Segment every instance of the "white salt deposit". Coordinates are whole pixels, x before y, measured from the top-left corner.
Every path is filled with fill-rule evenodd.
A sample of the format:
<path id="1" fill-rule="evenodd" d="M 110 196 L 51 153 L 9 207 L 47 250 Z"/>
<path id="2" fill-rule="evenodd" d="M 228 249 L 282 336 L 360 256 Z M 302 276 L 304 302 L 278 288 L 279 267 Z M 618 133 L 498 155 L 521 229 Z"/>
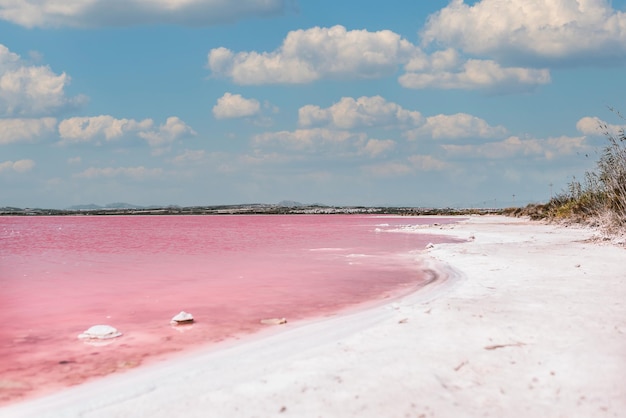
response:
<path id="1" fill-rule="evenodd" d="M 194 322 L 194 318 L 192 314 L 184 311 L 182 311 L 176 315 L 171 319 L 170 323 L 177 325 L 180 324 L 188 324 Z"/>
<path id="2" fill-rule="evenodd" d="M 82 333 L 78 335 L 78 339 L 94 339 L 103 340 L 110 339 L 118 337 L 122 335 L 117 329 L 111 326 L 107 325 L 96 325 L 91 327 Z"/>

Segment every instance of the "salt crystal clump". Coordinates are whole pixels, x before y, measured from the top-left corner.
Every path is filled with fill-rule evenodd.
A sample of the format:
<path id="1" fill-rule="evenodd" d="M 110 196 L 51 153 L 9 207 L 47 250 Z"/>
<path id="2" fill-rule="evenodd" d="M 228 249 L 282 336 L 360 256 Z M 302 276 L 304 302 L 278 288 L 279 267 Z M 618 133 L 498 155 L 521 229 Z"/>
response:
<path id="1" fill-rule="evenodd" d="M 175 325 L 182 324 L 186 324 L 194 322 L 194 320 L 193 315 L 184 311 L 181 311 L 180 313 L 174 316 L 170 322 L 170 323 Z"/>
<path id="2" fill-rule="evenodd" d="M 118 337 L 122 335 L 117 329 L 111 326 L 107 325 L 96 325 L 91 327 L 78 336 L 79 339 L 96 339 L 101 340 L 110 339 Z"/>

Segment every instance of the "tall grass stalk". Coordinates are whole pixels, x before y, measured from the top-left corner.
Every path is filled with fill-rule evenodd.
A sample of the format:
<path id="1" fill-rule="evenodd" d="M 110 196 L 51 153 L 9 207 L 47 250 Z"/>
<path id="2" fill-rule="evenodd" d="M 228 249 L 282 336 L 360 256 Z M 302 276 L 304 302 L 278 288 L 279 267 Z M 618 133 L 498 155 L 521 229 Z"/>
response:
<path id="1" fill-rule="evenodd" d="M 574 178 L 568 185 L 567 190 L 555 196 L 545 205 L 530 205 L 518 214 L 524 214 L 536 219 L 544 218 L 557 219 L 568 221 L 592 223 L 602 227 L 607 233 L 622 233 L 626 231 L 626 134 L 622 127 L 617 133 L 608 126 L 604 124 L 599 126 L 607 141 L 606 145 L 601 150 L 599 159 L 596 164 L 596 170 L 585 173 L 585 179 L 581 182 Z M 626 120 L 618 111 L 612 109 L 622 120 Z"/>

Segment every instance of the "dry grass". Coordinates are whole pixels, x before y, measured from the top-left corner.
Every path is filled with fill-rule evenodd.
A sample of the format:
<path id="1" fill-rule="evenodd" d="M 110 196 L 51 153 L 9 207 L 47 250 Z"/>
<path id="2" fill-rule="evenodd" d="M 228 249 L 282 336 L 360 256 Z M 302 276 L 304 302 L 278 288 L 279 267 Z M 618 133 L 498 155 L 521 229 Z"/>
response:
<path id="1" fill-rule="evenodd" d="M 600 128 L 607 139 L 607 143 L 602 150 L 595 171 L 585 173 L 585 180 L 581 182 L 575 179 L 569 183 L 567 190 L 555 196 L 547 204 L 534 204 L 518 210 L 512 209 L 509 214 L 515 216 L 528 216 L 532 219 L 546 219 L 554 221 L 584 224 L 599 227 L 605 234 L 613 236 L 626 234 L 626 135 L 623 129 L 618 132 L 611 132 L 608 126 L 601 124 Z M 621 114 L 615 112 L 620 118 L 625 119 Z"/>

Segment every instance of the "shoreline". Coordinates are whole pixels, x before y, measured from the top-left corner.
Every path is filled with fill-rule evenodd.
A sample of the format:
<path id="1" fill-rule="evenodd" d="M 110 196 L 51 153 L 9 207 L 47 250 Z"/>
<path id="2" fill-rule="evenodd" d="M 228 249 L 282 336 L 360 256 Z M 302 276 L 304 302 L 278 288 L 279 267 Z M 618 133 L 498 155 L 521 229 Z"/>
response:
<path id="1" fill-rule="evenodd" d="M 231 417 L 254 416 L 420 416 L 618 416 L 626 407 L 626 390 L 621 383 L 626 369 L 626 305 L 622 300 L 626 290 L 626 268 L 623 264 L 624 249 L 612 245 L 586 242 L 593 234 L 592 230 L 544 224 L 500 216 L 466 217 L 454 224 L 415 228 L 418 233 L 442 235 L 469 240 L 463 243 L 439 244 L 425 251 L 426 264 L 451 280 L 438 280 L 405 297 L 355 313 L 303 323 L 266 336 L 95 381 L 53 395 L 0 408 L 0 417 L 63 416 L 111 417 L 120 416 L 210 416 Z"/>
<path id="2" fill-rule="evenodd" d="M 59 389 L 0 406 L 0 417 L 32 416 L 43 417 L 71 416 L 88 414 L 92 408 L 98 409 L 111 403 L 110 395 L 118 399 L 113 393 L 135 393 L 138 397 L 153 392 L 152 381 L 165 381 L 169 385 L 174 380 L 182 380 L 206 362 L 223 370 L 224 374 L 230 374 L 223 362 L 232 366 L 242 357 L 257 356 L 256 360 L 266 365 L 271 363 L 273 358 L 287 359 L 295 346 L 308 348 L 329 343 L 375 325 L 395 315 L 395 311 L 409 299 L 414 302 L 431 299 L 460 279 L 459 273 L 430 259 L 418 257 L 420 272 L 430 276 L 429 280 L 409 288 L 386 292 L 375 299 L 361 302 L 321 316 L 295 320 L 282 325 L 270 325 L 256 332 L 237 335 L 218 342 L 207 343 L 193 349 L 175 353 L 168 353 L 149 360 L 140 367 L 91 379 L 78 385 Z M 112 391 L 101 397 L 103 389 Z M 251 369 L 246 368 L 243 374 L 248 374 Z M 321 333 L 325 334 L 324 338 L 317 337 Z M 96 401 L 86 401 L 95 397 Z M 84 406 L 75 406 L 86 402 Z M 182 372 L 183 376 L 175 377 Z"/>
<path id="3" fill-rule="evenodd" d="M 371 306 L 368 302 L 400 296 L 415 290 L 427 279 L 414 257 L 414 248 L 424 248 L 429 237 L 384 232 L 394 226 L 434 221 L 422 218 L 404 220 L 397 217 L 359 216 L 347 218 L 336 216 L 297 217 L 287 216 L 266 217 L 251 216 L 226 219 L 214 217 L 131 217 L 76 219 L 65 218 L 45 219 L 36 218 L 11 220 L 4 231 L 31 231 L 8 248 L 5 303 L 0 310 L 13 321 L 5 326 L 6 344 L 0 345 L 0 407 L 41 397 L 115 373 L 121 373 L 192 352 L 224 340 L 235 340 L 268 328 L 261 320 L 286 317 L 290 324 L 303 319 L 330 316 L 339 312 Z M 93 324 L 107 324 L 118 328 L 124 337 L 94 344 L 89 341 L 77 344 L 76 336 Z M 191 326 L 171 327 L 168 319 L 183 309 L 193 313 L 196 319 Z M 167 242 L 182 231 L 186 238 L 164 250 L 158 242 Z M 241 224 L 258 239 L 237 241 Z M 159 237 L 151 240 L 155 245 L 138 243 L 134 237 L 150 235 L 151 230 Z M 73 248 L 83 235 L 94 237 L 85 248 Z M 110 237 L 98 230 L 123 230 L 128 232 Z M 255 248 L 254 242 L 264 242 L 266 249 Z M 228 246 L 237 240 L 236 252 Z M 223 250 L 218 247 L 222 241 L 227 243 Z M 306 232 L 293 234 L 292 229 Z"/>

